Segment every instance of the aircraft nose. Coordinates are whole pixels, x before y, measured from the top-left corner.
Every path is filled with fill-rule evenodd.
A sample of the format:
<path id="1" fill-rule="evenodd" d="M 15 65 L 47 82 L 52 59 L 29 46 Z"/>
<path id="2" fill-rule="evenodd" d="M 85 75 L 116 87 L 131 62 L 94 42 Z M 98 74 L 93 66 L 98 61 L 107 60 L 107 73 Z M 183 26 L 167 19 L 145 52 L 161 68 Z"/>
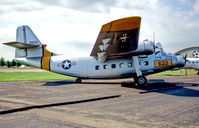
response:
<path id="1" fill-rule="evenodd" d="M 186 57 L 185 57 L 181 55 L 178 55 L 176 56 L 177 60 L 177 66 L 179 67 L 183 67 L 186 63 Z"/>

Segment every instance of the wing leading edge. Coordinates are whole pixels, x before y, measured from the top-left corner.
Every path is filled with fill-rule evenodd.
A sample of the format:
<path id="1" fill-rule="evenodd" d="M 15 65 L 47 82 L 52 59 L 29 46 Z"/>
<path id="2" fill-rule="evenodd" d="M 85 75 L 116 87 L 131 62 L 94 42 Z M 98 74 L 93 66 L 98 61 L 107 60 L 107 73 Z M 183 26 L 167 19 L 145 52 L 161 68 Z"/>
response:
<path id="1" fill-rule="evenodd" d="M 115 57 L 113 58 L 129 55 L 131 55 L 131 52 L 137 49 L 138 46 L 139 34 L 141 19 L 142 18 L 138 16 L 134 16 L 132 17 L 128 17 L 116 20 L 103 25 L 97 39 L 90 55 L 91 56 L 95 56 L 98 61 L 103 62 L 110 58 Z"/>

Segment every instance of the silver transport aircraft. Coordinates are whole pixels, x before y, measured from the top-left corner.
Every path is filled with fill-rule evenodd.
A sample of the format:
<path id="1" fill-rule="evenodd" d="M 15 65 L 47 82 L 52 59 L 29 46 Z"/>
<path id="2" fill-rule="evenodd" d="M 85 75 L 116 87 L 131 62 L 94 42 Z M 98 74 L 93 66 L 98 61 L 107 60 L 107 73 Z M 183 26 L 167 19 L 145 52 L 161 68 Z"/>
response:
<path id="1" fill-rule="evenodd" d="M 175 68 L 179 68 L 184 66 L 186 58 L 181 55 L 168 54 L 159 46 L 160 44 L 155 45 L 152 41 L 146 40 L 138 44 L 140 25 L 141 21 L 141 17 L 137 16 L 132 16 L 116 20 L 110 22 L 102 26 L 100 32 L 90 55 L 91 56 L 80 58 L 69 58 L 64 55 L 58 55 L 53 53 L 46 50 L 46 45 L 41 43 L 40 41 L 28 26 L 24 25 L 17 28 L 16 37 L 16 41 L 4 43 L 5 44 L 16 48 L 15 52 L 15 56 L 16 60 L 35 66 L 42 69 L 61 74 L 69 76 L 77 77 L 76 82 L 82 82 L 82 79 L 106 79 L 129 78 L 134 78 L 135 84 L 140 86 L 147 84 L 147 80 L 145 76 L 151 74 Z"/>

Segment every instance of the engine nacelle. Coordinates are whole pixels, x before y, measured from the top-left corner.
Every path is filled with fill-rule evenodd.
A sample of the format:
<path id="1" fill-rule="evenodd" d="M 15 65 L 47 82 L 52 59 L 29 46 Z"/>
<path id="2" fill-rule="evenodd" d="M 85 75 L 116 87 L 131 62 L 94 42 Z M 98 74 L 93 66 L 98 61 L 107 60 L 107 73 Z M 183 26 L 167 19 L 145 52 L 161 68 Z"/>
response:
<path id="1" fill-rule="evenodd" d="M 154 53 L 155 49 L 154 50 L 155 47 L 152 41 L 144 40 L 143 42 L 139 44 L 137 49 L 133 51 L 121 53 L 113 54 L 108 55 L 108 57 L 112 57 L 115 56 L 113 57 L 120 56 L 130 56 L 145 55 L 149 55 Z"/>
<path id="2" fill-rule="evenodd" d="M 108 55 L 108 58 L 114 58 L 119 57 L 130 56 L 145 55 L 149 55 L 154 53 L 155 49 L 154 49 L 155 47 L 152 41 L 144 40 L 143 42 L 139 44 L 137 49 L 133 51 L 121 53 L 113 54 Z"/>
<path id="3" fill-rule="evenodd" d="M 131 52 L 132 56 L 141 55 L 148 55 L 153 54 L 155 50 L 154 47 L 155 47 L 152 41 L 144 40 L 143 43 L 139 44 L 137 49 L 136 50 Z"/>

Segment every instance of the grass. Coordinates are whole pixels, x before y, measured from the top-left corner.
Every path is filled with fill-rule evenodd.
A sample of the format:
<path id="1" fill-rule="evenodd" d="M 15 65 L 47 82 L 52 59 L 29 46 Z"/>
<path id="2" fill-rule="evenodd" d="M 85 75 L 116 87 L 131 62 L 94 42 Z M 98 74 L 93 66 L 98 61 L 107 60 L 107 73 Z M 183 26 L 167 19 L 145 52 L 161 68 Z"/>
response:
<path id="1" fill-rule="evenodd" d="M 150 75 L 151 76 L 175 76 L 186 75 L 186 74 L 185 70 L 177 70 L 173 71 L 169 70 L 171 71 L 166 71 L 154 74 Z M 197 71 L 187 71 L 187 75 L 196 75 L 197 73 Z"/>
<path id="2" fill-rule="evenodd" d="M 14 81 L 32 81 L 47 80 L 60 80 L 73 79 L 75 78 L 67 76 L 54 73 L 50 72 L 0 72 L 0 80 L 1 82 Z"/>
<path id="3" fill-rule="evenodd" d="M 71 77 L 67 76 L 54 73 L 50 72 L 0 72 L 0 82 L 15 81 L 32 81 L 49 80 L 61 80 L 74 79 L 74 77 Z M 167 71 L 159 73 L 153 74 L 150 76 L 172 76 L 181 75 L 185 75 L 185 71 L 181 70 L 176 70 L 178 71 Z M 188 71 L 187 74 L 189 75 L 193 75 L 197 74 L 197 71 Z"/>

